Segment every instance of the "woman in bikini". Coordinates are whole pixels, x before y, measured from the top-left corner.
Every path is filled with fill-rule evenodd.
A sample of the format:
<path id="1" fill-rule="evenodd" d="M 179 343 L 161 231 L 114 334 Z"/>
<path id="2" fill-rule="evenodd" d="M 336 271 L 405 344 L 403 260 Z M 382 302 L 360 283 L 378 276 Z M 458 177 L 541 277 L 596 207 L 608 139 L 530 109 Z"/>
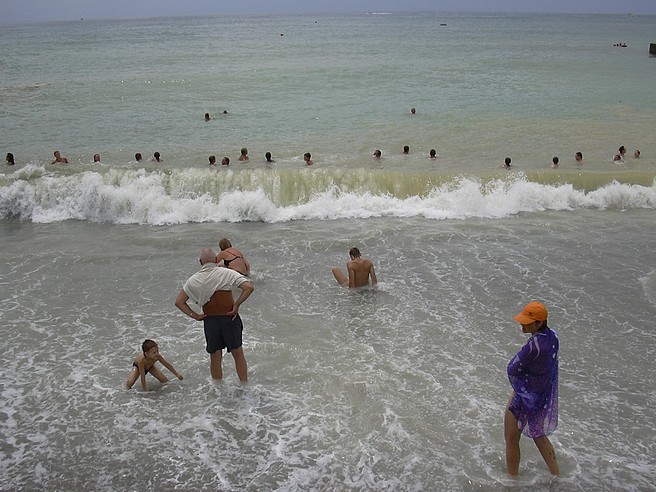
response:
<path id="1" fill-rule="evenodd" d="M 219 241 L 220 252 L 215 259 L 216 264 L 223 260 L 223 265 L 228 268 L 232 269 L 246 276 L 250 276 L 250 264 L 241 252 L 232 246 L 231 242 L 228 239 L 224 238 Z"/>

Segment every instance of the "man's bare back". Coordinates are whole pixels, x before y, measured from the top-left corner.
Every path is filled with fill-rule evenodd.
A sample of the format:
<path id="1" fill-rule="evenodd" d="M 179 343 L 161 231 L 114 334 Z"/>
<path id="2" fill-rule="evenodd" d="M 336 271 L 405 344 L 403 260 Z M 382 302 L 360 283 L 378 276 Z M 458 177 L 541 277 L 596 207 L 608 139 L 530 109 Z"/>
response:
<path id="1" fill-rule="evenodd" d="M 342 285 L 348 286 L 350 288 L 356 288 L 369 285 L 369 280 L 371 277 L 371 284 L 374 285 L 378 282 L 373 264 L 369 259 L 361 257 L 360 251 L 356 248 L 352 248 L 349 253 L 351 259 L 347 264 L 348 278 L 337 266 L 332 269 L 333 274 L 336 280 Z"/>

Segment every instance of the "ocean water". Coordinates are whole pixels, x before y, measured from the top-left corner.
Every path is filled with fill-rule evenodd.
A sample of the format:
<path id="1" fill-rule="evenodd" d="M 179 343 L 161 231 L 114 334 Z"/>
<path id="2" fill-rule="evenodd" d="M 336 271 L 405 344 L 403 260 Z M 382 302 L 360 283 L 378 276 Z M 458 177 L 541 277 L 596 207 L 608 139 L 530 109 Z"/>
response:
<path id="1" fill-rule="evenodd" d="M 0 170 L 0 333 L 5 340 L 0 360 L 0 490 L 289 490 L 343 491 L 540 490 L 655 490 L 655 338 L 650 326 L 656 313 L 656 143 L 656 59 L 648 57 L 656 20 L 648 16 L 361 13 L 347 15 L 173 18 L 4 26 L 0 33 L 0 151 L 15 153 L 17 165 Z M 560 425 L 552 437 L 563 475 L 552 479 L 531 440 L 522 439 L 521 477 L 513 480 L 504 472 L 503 413 L 510 391 L 504 367 L 525 340 L 512 316 L 529 300 L 542 300 L 550 310 L 549 323 L 560 335 Z M 216 244 L 226 236 L 252 261 L 255 293 L 241 308 L 250 383 L 239 385 L 230 355 L 224 359 L 224 382 L 211 382 L 201 325 L 183 316 L 172 304 L 185 279 L 196 271 L 199 249 Z M 152 337 L 185 380 L 161 384 L 149 378 L 149 392 L 122 387 L 143 339 Z M 344 264 L 353 245 L 374 261 L 380 284 L 351 293 L 336 284 L 329 268 Z M 232 158 L 230 168 L 206 166 L 210 154 Z M 53 150 L 60 150 L 71 164 L 50 165 Z M 621 144 L 629 150 L 622 164 L 611 158 Z M 251 152 L 248 164 L 236 161 L 243 145 Z M 302 153 L 311 151 L 315 165 L 304 166 Z M 507 155 L 514 159 L 511 171 L 499 167 Z M 155 150 L 162 154 L 162 164 L 149 160 Z M 584 153 L 583 165 L 573 161 L 576 150 Z M 264 163 L 265 151 L 272 152 L 275 164 Z M 383 150 L 380 162 L 370 156 L 375 148 Z M 103 164 L 92 164 L 93 153 L 101 153 Z M 135 151 L 145 155 L 145 163 L 134 162 Z M 559 155 L 559 169 L 546 165 Z M 441 156 L 427 159 L 431 147 Z"/>

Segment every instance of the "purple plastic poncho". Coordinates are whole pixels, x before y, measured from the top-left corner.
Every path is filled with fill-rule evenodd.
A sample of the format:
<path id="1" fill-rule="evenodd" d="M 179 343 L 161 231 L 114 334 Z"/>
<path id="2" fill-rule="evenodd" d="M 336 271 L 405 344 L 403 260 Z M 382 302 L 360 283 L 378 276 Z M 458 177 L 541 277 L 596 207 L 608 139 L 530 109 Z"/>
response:
<path id="1" fill-rule="evenodd" d="M 510 383 L 515 393 L 508 408 L 518 420 L 519 429 L 529 438 L 539 438 L 550 434 L 557 428 L 558 414 L 558 360 L 559 340 L 556 332 L 547 327 L 533 335 L 509 363 L 507 367 L 507 372 Z"/>

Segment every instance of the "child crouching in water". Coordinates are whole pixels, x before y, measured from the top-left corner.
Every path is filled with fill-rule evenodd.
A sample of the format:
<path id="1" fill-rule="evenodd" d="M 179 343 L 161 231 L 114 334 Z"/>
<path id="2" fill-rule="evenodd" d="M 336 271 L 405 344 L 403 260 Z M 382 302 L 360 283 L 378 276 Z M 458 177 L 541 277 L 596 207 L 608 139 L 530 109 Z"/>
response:
<path id="1" fill-rule="evenodd" d="M 127 389 L 131 389 L 140 376 L 143 390 L 147 392 L 146 377 L 146 373 L 150 372 L 155 377 L 162 383 L 168 382 L 167 378 L 155 365 L 157 361 L 161 362 L 166 368 L 180 380 L 184 377 L 177 372 L 173 366 L 160 355 L 158 344 L 152 340 L 148 339 L 142 343 L 142 354 L 137 355 L 134 361 L 126 383 Z"/>

